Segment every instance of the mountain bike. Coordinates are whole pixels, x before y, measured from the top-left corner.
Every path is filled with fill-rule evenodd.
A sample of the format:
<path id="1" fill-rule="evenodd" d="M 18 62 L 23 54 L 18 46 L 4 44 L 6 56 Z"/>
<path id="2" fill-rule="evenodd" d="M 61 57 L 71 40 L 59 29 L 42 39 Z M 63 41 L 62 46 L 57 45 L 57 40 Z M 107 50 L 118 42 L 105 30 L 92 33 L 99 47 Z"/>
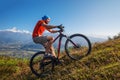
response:
<path id="1" fill-rule="evenodd" d="M 91 43 L 90 41 L 85 35 L 81 34 L 74 34 L 70 36 L 68 36 L 64 34 L 63 35 L 64 28 L 63 26 L 59 28 L 60 30 L 60 31 L 57 37 L 54 39 L 53 43 L 58 39 L 59 39 L 58 44 L 57 55 L 57 59 L 54 59 L 54 58 L 50 56 L 46 57 L 44 57 L 45 55 L 45 51 L 40 51 L 36 53 L 31 57 L 30 62 L 30 66 L 31 70 L 36 76 L 40 76 L 46 73 L 49 73 L 49 71 L 53 71 L 54 70 L 54 66 L 59 62 L 61 47 L 62 38 L 65 37 L 66 39 L 66 41 L 64 47 L 65 52 L 69 58 L 73 60 L 77 60 L 81 59 L 81 58 L 86 56 L 90 54 L 91 50 Z"/>

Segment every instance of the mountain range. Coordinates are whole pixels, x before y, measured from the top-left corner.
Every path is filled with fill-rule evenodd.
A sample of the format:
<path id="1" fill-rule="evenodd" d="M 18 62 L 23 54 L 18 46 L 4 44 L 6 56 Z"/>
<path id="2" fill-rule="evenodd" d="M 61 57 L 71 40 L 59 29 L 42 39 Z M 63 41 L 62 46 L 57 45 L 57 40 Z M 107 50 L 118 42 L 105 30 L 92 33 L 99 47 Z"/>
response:
<path id="1" fill-rule="evenodd" d="M 5 31 L 0 31 L 0 42 L 1 46 L 0 44 L 0 50 L 12 49 L 15 50 L 13 49 L 31 50 L 43 48 L 41 45 L 37 44 L 36 44 L 32 41 L 32 37 L 30 33 L 29 33 L 18 31 L 14 32 L 16 31 L 7 30 L 3 30 Z M 97 42 L 101 42 L 106 40 L 102 38 L 89 37 L 88 35 L 88 37 L 92 43 Z M 53 34 L 45 33 L 47 35 L 51 35 L 55 37 L 56 35 L 57 37 L 57 34 Z M 57 45 L 57 40 L 54 44 L 55 48 Z M 64 45 L 65 39 L 63 39 L 62 46 Z"/>

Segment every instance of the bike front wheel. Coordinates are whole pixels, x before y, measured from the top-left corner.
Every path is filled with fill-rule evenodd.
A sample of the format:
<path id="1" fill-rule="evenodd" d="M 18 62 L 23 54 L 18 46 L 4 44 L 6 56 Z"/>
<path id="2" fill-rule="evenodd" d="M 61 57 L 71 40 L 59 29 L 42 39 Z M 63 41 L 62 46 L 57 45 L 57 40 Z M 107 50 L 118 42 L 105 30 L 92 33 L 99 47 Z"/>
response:
<path id="1" fill-rule="evenodd" d="M 81 34 L 74 34 L 70 36 L 67 40 L 65 44 L 65 50 L 67 54 L 70 58 L 74 60 L 78 60 L 87 55 L 90 54 L 91 50 L 91 44 L 89 39 L 85 36 Z"/>

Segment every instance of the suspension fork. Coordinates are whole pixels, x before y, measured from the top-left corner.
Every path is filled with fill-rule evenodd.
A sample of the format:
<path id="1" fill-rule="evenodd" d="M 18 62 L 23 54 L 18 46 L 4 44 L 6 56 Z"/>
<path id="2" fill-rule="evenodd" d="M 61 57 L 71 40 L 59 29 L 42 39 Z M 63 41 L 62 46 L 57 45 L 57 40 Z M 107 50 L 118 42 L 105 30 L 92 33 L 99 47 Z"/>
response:
<path id="1" fill-rule="evenodd" d="M 78 48 L 79 46 L 73 42 L 70 38 L 71 37 L 67 37 L 66 35 L 63 36 L 67 38 L 67 40 L 68 40 L 76 47 Z"/>

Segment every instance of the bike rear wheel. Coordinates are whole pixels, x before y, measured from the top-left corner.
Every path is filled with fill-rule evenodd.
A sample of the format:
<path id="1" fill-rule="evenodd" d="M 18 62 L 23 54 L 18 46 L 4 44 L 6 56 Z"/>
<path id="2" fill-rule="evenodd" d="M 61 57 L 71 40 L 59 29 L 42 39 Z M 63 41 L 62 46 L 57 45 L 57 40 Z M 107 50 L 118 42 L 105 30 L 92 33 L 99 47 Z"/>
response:
<path id="1" fill-rule="evenodd" d="M 90 54 L 91 50 L 91 44 L 89 39 L 85 36 L 81 34 L 74 34 L 70 36 L 67 40 L 65 44 L 65 50 L 67 54 L 70 58 L 74 60 L 78 60 L 87 55 Z"/>
<path id="2" fill-rule="evenodd" d="M 45 52 L 43 51 L 39 51 L 41 52 L 38 52 L 31 57 L 30 62 L 30 68 L 31 70 L 35 75 L 39 77 L 42 76 L 50 74 L 54 67 L 54 65 L 52 57 L 45 57 L 44 59 L 44 56 Z"/>

